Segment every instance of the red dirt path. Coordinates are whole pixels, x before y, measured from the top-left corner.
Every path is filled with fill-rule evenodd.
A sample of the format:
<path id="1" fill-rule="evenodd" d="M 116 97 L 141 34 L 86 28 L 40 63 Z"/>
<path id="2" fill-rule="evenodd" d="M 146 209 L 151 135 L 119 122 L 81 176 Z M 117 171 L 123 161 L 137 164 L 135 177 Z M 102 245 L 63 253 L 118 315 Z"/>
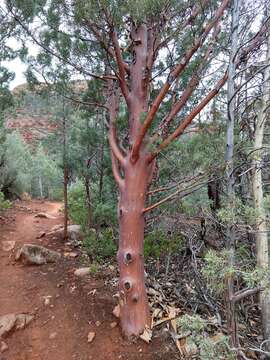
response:
<path id="1" fill-rule="evenodd" d="M 156 338 L 149 346 L 140 340 L 137 344 L 129 343 L 122 338 L 119 327 L 111 328 L 110 324 L 116 320 L 111 313 L 115 303 L 112 296 L 115 290 L 104 284 L 106 275 L 100 274 L 81 279 L 74 276 L 74 269 L 82 265 L 80 256 L 74 259 L 63 256 L 58 264 L 50 264 L 39 266 L 26 266 L 14 262 L 14 253 L 25 243 L 36 243 L 63 253 L 67 251 L 67 246 L 59 240 L 37 239 L 38 235 L 43 231 L 47 231 L 63 220 L 59 211 L 61 204 L 50 202 L 33 201 L 29 202 L 18 202 L 13 209 L 6 211 L 5 216 L 9 221 L 0 220 L 0 316 L 10 313 L 29 313 L 35 316 L 34 321 L 25 329 L 17 331 L 4 340 L 8 345 L 8 350 L 0 355 L 0 360 L 129 360 L 172 360 L 178 358 L 170 350 L 167 344 Z M 7 240 L 16 240 L 15 251 L 3 252 L 1 242 Z M 54 219 L 38 219 L 33 216 L 38 212 L 45 212 L 56 217 Z M 94 331 L 96 335 L 92 343 L 87 343 L 87 336 L 89 331 Z M 51 296 L 50 304 L 45 306 L 44 297 Z M 90 293 L 92 289 L 96 289 L 95 296 Z"/>

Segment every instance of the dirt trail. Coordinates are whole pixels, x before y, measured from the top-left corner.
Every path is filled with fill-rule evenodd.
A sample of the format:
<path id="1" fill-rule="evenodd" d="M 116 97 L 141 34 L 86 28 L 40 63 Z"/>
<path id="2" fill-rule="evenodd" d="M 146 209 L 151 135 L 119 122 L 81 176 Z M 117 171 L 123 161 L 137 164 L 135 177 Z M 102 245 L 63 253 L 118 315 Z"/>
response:
<path id="1" fill-rule="evenodd" d="M 50 230 L 53 226 L 62 222 L 62 217 L 59 211 L 61 204 L 52 202 L 31 201 L 31 202 L 18 202 L 15 207 L 7 212 L 8 222 L 0 222 L 0 316 L 10 313 L 29 313 L 35 316 L 34 320 L 26 329 L 15 332 L 5 340 L 9 347 L 7 351 L 0 355 L 0 360 L 117 360 L 135 360 L 139 359 L 150 360 L 174 359 L 173 353 L 168 354 L 168 347 L 156 338 L 150 346 L 140 341 L 135 344 L 128 343 L 121 336 L 119 327 L 111 328 L 110 324 L 116 320 L 112 314 L 114 303 L 112 295 L 115 290 L 105 284 L 106 274 L 99 274 L 82 279 L 74 277 L 74 269 L 82 265 L 81 257 L 72 258 L 63 256 L 58 264 L 48 264 L 40 266 L 26 266 L 14 262 L 14 254 L 24 243 L 36 243 L 63 253 L 74 251 L 61 241 L 56 239 L 53 241 L 45 238 L 36 239 L 41 232 Z M 9 252 L 2 251 L 2 242 L 6 240 L 16 240 L 15 250 Z M 33 216 L 38 212 L 44 212 L 53 215 L 54 219 L 38 219 Z M 96 335 L 92 343 L 87 343 L 87 336 L 90 331 L 94 331 Z M 46 296 L 50 296 L 50 303 L 45 305 Z"/>

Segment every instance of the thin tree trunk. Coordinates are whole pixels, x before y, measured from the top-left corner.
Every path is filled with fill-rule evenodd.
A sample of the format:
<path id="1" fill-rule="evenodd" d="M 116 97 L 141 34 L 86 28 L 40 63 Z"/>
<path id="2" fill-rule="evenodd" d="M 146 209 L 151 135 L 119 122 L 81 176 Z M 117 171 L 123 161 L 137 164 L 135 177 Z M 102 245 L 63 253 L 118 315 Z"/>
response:
<path id="1" fill-rule="evenodd" d="M 63 236 L 65 241 L 68 237 L 68 193 L 67 189 L 68 185 L 68 176 L 67 157 L 67 153 L 66 134 L 66 119 L 64 115 L 63 120 L 63 157 L 64 177 L 63 181 L 64 191 L 64 232 Z M 64 103 L 63 106 L 64 108 Z"/>
<path id="2" fill-rule="evenodd" d="M 228 74 L 228 88 L 227 92 L 228 106 L 228 112 L 227 131 L 226 140 L 227 144 L 226 153 L 226 171 L 227 185 L 228 205 L 228 209 L 233 212 L 235 208 L 235 201 L 234 178 L 233 172 L 234 166 L 233 162 L 234 146 L 234 122 L 235 100 L 234 94 L 235 90 L 234 75 L 235 77 L 235 55 L 237 51 L 238 43 L 238 30 L 239 18 L 240 0 L 234 0 L 232 3 L 232 35 L 230 60 Z M 225 298 L 226 306 L 227 322 L 228 334 L 230 338 L 231 346 L 238 347 L 237 326 L 237 318 L 235 306 L 235 302 L 233 301 L 234 293 L 234 276 L 230 273 L 225 280 L 226 284 L 226 294 Z M 227 239 L 226 243 L 229 254 L 229 267 L 233 268 L 235 261 L 235 229 L 233 223 L 227 225 Z"/>
<path id="3" fill-rule="evenodd" d="M 91 201 L 90 188 L 90 181 L 88 177 L 87 175 L 85 178 L 85 182 L 86 200 L 88 212 L 88 228 L 91 228 L 93 224 L 92 211 Z"/>
<path id="4" fill-rule="evenodd" d="M 39 175 L 38 179 L 39 183 L 40 197 L 43 198 L 43 188 L 42 179 L 40 175 Z"/>
<path id="5" fill-rule="evenodd" d="M 105 142 L 104 125 L 104 119 L 102 122 L 102 135 L 101 133 L 102 139 L 101 143 L 100 158 L 100 164 L 99 181 L 99 200 L 102 201 L 103 190 L 104 176 L 104 148 Z"/>
<path id="6" fill-rule="evenodd" d="M 253 184 L 254 206 L 257 214 L 256 221 L 256 232 L 255 236 L 256 240 L 257 264 L 260 268 L 267 269 L 269 265 L 269 255 L 268 242 L 266 218 L 263 202 L 263 191 L 262 168 L 263 153 L 262 149 L 263 145 L 264 130 L 266 119 L 269 115 L 270 87 L 270 72 L 269 67 L 267 67 L 264 74 L 264 81 L 262 101 L 255 126 L 253 160 L 253 164 L 254 168 L 252 176 Z M 270 340 L 270 295 L 268 290 L 265 290 L 260 293 L 260 301 L 264 340 Z M 268 37 L 268 46 L 266 63 L 270 64 L 270 37 Z M 267 348 L 269 351 L 270 345 L 268 344 Z M 264 282 L 262 286 L 266 285 Z"/>

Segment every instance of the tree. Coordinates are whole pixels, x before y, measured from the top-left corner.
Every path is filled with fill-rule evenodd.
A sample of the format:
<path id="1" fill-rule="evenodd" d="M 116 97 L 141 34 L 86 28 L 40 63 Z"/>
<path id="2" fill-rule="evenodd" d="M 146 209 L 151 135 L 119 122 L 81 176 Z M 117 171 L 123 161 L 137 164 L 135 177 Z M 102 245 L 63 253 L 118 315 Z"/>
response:
<path id="1" fill-rule="evenodd" d="M 217 56 L 220 50 L 216 45 L 217 39 L 225 25 L 223 16 L 230 2 L 229 0 L 195 3 L 188 3 L 184 1 L 141 1 L 113 2 L 105 0 L 99 3 L 92 1 L 78 1 L 72 5 L 68 2 L 50 1 L 47 7 L 38 6 L 27 12 L 24 2 L 10 2 L 6 5 L 16 22 L 22 27 L 26 35 L 44 50 L 38 57 L 35 66 L 41 68 L 44 76 L 51 76 L 45 69 L 52 64 L 56 69 L 65 64 L 67 71 L 76 71 L 103 84 L 105 104 L 97 104 L 94 97 L 89 104 L 105 107 L 108 111 L 109 140 L 111 151 L 113 173 L 119 190 L 118 216 L 120 237 L 119 241 L 118 260 L 120 271 L 120 314 L 123 333 L 127 336 L 137 336 L 150 326 L 150 316 L 144 281 L 144 270 L 143 249 L 145 218 L 146 213 L 160 205 L 162 200 L 154 204 L 148 204 L 147 194 L 156 168 L 157 157 L 168 148 L 171 143 L 181 136 L 194 119 L 218 93 L 228 79 L 228 73 L 224 68 L 214 73 L 212 90 L 208 92 L 202 86 L 201 79 L 207 72 L 211 60 Z M 32 20 L 37 12 L 44 25 L 37 36 L 26 23 Z M 122 130 L 123 138 L 119 134 L 119 110 L 125 109 L 126 121 Z M 264 34 L 263 29 L 252 39 L 251 48 L 261 43 Z M 236 63 L 238 66 L 248 51 L 245 47 L 237 56 Z"/>
<path id="2" fill-rule="evenodd" d="M 254 206 L 257 212 L 255 231 L 257 256 L 257 265 L 261 268 L 266 270 L 269 266 L 269 256 L 268 233 L 265 210 L 264 207 L 264 197 L 262 173 L 263 153 L 263 144 L 265 124 L 269 116 L 270 86 L 270 37 L 268 36 L 267 52 L 266 57 L 266 67 L 264 71 L 264 77 L 261 102 L 255 125 L 253 156 L 253 167 L 252 182 L 254 201 Z M 270 298 L 268 290 L 266 288 L 260 295 L 261 314 L 263 327 L 264 340 L 269 341 L 270 337 Z M 266 284 L 262 282 L 262 286 L 266 286 Z"/>
<path id="3" fill-rule="evenodd" d="M 233 211 L 235 211 L 234 168 L 233 158 L 234 152 L 234 138 L 235 116 L 235 94 L 236 56 L 238 49 L 239 27 L 240 5 L 240 0 L 234 0 L 232 3 L 232 20 L 231 31 L 232 33 L 230 58 L 228 74 L 227 107 L 228 117 L 227 123 L 226 146 L 226 171 L 228 206 Z M 229 274 L 226 280 L 227 292 L 226 296 L 227 312 L 227 325 L 232 345 L 233 346 L 238 347 L 237 330 L 237 324 L 234 297 L 234 276 Z M 235 229 L 233 223 L 229 223 L 227 227 L 226 242 L 229 253 L 229 264 L 233 269 L 235 254 Z"/>

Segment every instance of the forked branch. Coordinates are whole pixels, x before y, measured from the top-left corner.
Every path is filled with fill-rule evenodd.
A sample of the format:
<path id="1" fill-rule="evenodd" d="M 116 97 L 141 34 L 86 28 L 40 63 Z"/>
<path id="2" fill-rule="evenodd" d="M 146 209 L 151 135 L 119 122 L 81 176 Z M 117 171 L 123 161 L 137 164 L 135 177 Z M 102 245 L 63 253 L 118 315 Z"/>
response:
<path id="1" fill-rule="evenodd" d="M 190 124 L 192 121 L 201 111 L 217 94 L 226 82 L 226 81 L 228 77 L 228 73 L 226 72 L 216 85 L 205 97 L 191 112 L 191 113 L 184 118 L 184 119 L 172 134 L 167 137 L 158 147 L 149 157 L 149 162 L 153 161 L 159 153 L 163 150 L 174 140 L 179 137 Z"/>
<path id="2" fill-rule="evenodd" d="M 161 103 L 167 94 L 171 86 L 174 82 L 182 73 L 188 64 L 192 57 L 196 52 L 203 44 L 211 30 L 217 25 L 225 10 L 228 6 L 231 0 L 223 0 L 214 17 L 207 25 L 203 30 L 201 36 L 196 40 L 194 45 L 186 52 L 181 62 L 177 64 L 173 70 L 170 73 L 167 79 L 153 103 L 148 113 L 140 130 L 140 132 L 134 144 L 132 151 L 132 158 L 135 159 L 138 157 L 139 151 L 144 138 L 158 110 Z"/>

